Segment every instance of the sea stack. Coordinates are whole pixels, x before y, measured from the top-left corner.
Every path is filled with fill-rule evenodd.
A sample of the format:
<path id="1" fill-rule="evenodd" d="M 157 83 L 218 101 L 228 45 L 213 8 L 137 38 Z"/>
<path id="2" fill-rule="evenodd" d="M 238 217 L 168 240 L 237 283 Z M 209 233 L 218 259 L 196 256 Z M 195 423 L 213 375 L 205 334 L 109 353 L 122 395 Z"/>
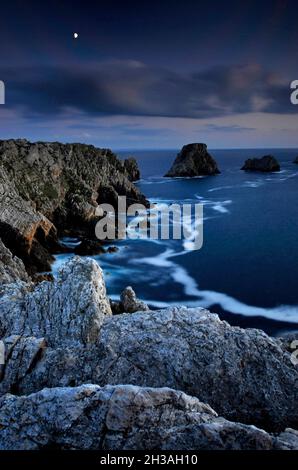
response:
<path id="1" fill-rule="evenodd" d="M 268 155 L 266 156 L 261 157 L 263 158 L 255 158 L 246 160 L 244 166 L 240 169 L 247 171 L 268 172 L 275 172 L 280 171 L 280 165 L 276 158 L 274 156 Z"/>
<path id="2" fill-rule="evenodd" d="M 298 155 L 293 162 L 293 163 L 298 164 Z"/>
<path id="3" fill-rule="evenodd" d="M 165 176 L 168 177 L 192 177 L 199 176 L 214 175 L 220 173 L 216 162 L 212 156 L 208 153 L 207 149 L 207 145 L 203 143 L 192 143 L 183 146 L 182 150 L 178 154 L 172 166 Z"/>

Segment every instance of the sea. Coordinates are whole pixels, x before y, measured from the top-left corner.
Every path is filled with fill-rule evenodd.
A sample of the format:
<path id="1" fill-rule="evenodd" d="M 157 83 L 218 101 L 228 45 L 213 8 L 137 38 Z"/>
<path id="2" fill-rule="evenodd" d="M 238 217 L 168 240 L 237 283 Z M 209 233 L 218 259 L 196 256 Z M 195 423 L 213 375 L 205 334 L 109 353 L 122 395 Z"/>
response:
<path id="1" fill-rule="evenodd" d="M 118 299 L 121 291 L 128 285 L 132 286 L 138 297 L 150 305 L 153 309 L 176 305 L 207 308 L 234 326 L 260 328 L 274 336 L 298 330 L 298 165 L 293 163 L 298 154 L 298 149 L 252 149 L 208 150 L 217 161 L 221 174 L 213 176 L 194 178 L 164 178 L 165 174 L 175 159 L 178 149 L 164 150 L 132 150 L 118 152 L 119 158 L 136 157 L 141 173 L 141 180 L 135 183 L 152 203 L 203 204 L 203 246 L 198 250 L 191 250 L 185 240 L 128 239 L 111 243 L 119 248 L 118 252 L 102 254 L 94 257 L 104 271 L 108 294 L 112 299 Z M 260 157 L 269 154 L 275 155 L 281 165 L 281 172 L 265 174 L 241 171 L 241 167 L 247 158 Z M 55 275 L 63 262 L 74 254 L 68 253 L 56 255 L 52 270 Z M 78 241 L 74 239 L 64 241 L 74 246 Z"/>

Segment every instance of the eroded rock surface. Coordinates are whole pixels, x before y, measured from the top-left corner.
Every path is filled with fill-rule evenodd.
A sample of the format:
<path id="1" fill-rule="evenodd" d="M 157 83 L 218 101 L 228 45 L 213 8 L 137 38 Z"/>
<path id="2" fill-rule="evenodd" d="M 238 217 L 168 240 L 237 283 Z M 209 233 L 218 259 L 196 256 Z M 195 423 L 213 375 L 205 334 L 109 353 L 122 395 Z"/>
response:
<path id="1" fill-rule="evenodd" d="M 4 244 L 0 237 L 0 291 L 2 285 L 15 282 L 19 280 L 29 282 L 29 277 L 25 269 L 23 262 L 17 257 L 12 255 L 10 251 Z"/>
<path id="2" fill-rule="evenodd" d="M 65 347 L 81 345 L 97 341 L 100 329 L 105 317 L 111 314 L 110 304 L 106 292 L 102 271 L 95 261 L 88 258 L 84 260 L 78 257 L 74 257 L 61 269 L 57 279 L 53 282 L 45 281 L 34 287 L 22 283 L 6 285 L 0 298 L 0 337 L 15 335 L 44 337 L 48 345 L 54 347 Z"/>
<path id="3" fill-rule="evenodd" d="M 218 417 L 215 411 L 197 399 L 178 391 L 165 388 L 158 389 L 135 387 L 129 385 L 107 386 L 103 388 L 93 385 L 84 385 L 77 388 L 63 388 L 45 389 L 39 393 L 23 397 L 7 395 L 0 399 L 0 449 L 15 449 L 38 450 L 51 447 L 62 449 L 151 450 L 203 450 L 244 449 L 249 450 L 298 449 L 298 434 L 290 428 L 280 436 L 273 436 L 258 428 L 228 421 Z"/>
<path id="4" fill-rule="evenodd" d="M 129 383 L 140 386 L 160 387 L 167 386 L 190 394 L 209 404 L 221 415 L 229 419 L 260 426 L 266 429 L 282 431 L 286 427 L 297 427 L 298 421 L 297 398 L 297 369 L 291 361 L 290 353 L 282 346 L 279 340 L 272 339 L 260 330 L 233 327 L 206 310 L 198 308 L 173 307 L 158 311 L 141 312 L 112 316 L 101 272 L 95 261 L 76 258 L 66 264 L 56 282 L 43 282 L 34 288 L 29 284 L 10 284 L 5 289 L 5 294 L 0 301 L 1 334 L 5 337 L 16 335 L 34 337 L 38 340 L 44 338 L 46 345 L 17 383 L 10 380 L 10 370 L 15 369 L 15 361 L 23 361 L 23 356 L 15 347 L 7 359 L 0 384 L 0 392 L 5 393 L 17 389 L 19 394 L 26 394 L 38 391 L 45 387 L 72 386 L 88 382 L 100 385 Z"/>

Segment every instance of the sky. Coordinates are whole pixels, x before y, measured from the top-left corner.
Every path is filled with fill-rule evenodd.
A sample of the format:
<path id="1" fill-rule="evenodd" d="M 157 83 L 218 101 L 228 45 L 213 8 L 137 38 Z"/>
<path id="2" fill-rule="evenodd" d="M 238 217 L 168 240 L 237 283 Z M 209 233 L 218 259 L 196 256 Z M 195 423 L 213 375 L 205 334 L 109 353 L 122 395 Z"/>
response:
<path id="1" fill-rule="evenodd" d="M 120 1 L 11 1 L 1 1 L 0 12 L 0 78 L 5 84 L 5 104 L 0 106 L 0 138 L 27 138 L 33 141 L 38 140 L 72 142 L 83 142 L 114 149 L 145 149 L 178 148 L 189 142 L 206 142 L 210 148 L 298 147 L 298 107 L 290 103 L 290 83 L 298 78 L 298 53 L 297 2 L 292 0 L 202 1 L 198 0 Z"/>

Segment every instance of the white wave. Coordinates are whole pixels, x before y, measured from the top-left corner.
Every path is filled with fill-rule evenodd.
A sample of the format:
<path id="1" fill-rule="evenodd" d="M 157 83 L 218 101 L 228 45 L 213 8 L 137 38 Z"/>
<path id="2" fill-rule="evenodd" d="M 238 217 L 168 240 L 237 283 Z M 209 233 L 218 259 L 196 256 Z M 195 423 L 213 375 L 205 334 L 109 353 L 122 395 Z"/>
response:
<path id="1" fill-rule="evenodd" d="M 245 181 L 242 186 L 242 187 L 249 188 L 257 188 L 263 186 L 265 184 L 264 181 L 265 180 L 257 180 L 253 181 Z"/>
<path id="2" fill-rule="evenodd" d="M 157 178 L 156 180 L 153 178 L 151 178 L 147 180 L 139 180 L 138 183 L 141 183 L 143 187 L 143 185 L 147 185 L 166 184 L 173 183 L 173 179 L 171 178 Z"/>
<path id="3" fill-rule="evenodd" d="M 174 282 L 182 286 L 184 295 L 193 298 L 193 300 L 187 299 L 176 300 L 172 302 L 162 302 L 143 298 L 142 300 L 147 303 L 158 308 L 164 308 L 168 306 L 181 304 L 190 307 L 199 307 L 210 308 L 216 304 L 220 305 L 222 309 L 228 312 L 252 317 L 258 316 L 274 320 L 285 321 L 291 323 L 298 323 L 298 306 L 281 305 L 277 307 L 267 308 L 250 305 L 240 301 L 226 294 L 210 290 L 200 290 L 199 286 L 195 279 L 186 270 L 172 259 L 187 254 L 187 249 L 178 251 L 168 248 L 157 256 L 139 258 L 131 260 L 130 264 L 147 264 L 161 269 L 165 269 L 166 273 L 165 280 L 170 276 Z M 124 275 L 128 279 L 134 276 L 140 276 L 140 273 L 130 266 L 117 268 L 101 257 L 101 260 L 97 259 L 109 280 L 109 284 L 117 279 L 122 279 Z M 56 276 L 58 271 L 66 261 L 73 257 L 75 254 L 68 253 L 56 256 L 52 268 L 53 275 Z M 159 278 L 162 279 L 162 274 Z"/>
<path id="4" fill-rule="evenodd" d="M 186 296 L 195 297 L 197 300 L 176 300 L 175 302 L 157 303 L 148 299 L 142 299 L 146 302 L 158 306 L 176 305 L 180 303 L 187 306 L 200 306 L 205 308 L 209 308 L 216 304 L 220 305 L 222 309 L 228 312 L 236 314 L 241 314 L 247 316 L 259 316 L 273 320 L 285 321 L 293 323 L 298 323 L 298 306 L 283 305 L 271 308 L 260 307 L 246 304 L 226 294 L 219 292 L 207 290 L 200 290 L 198 285 L 194 278 L 190 276 L 185 268 L 172 261 L 171 258 L 185 254 L 185 252 L 181 252 L 175 253 L 173 250 L 167 249 L 163 253 L 154 257 L 146 257 L 132 261 L 135 263 L 147 264 L 167 269 L 168 274 L 172 277 L 173 281 L 179 284 L 183 287 L 183 291 Z"/>
<path id="5" fill-rule="evenodd" d="M 209 189 L 208 192 L 221 191 L 219 190 L 231 189 L 235 188 L 235 184 L 234 186 L 232 185 L 227 185 L 225 186 L 221 186 Z"/>
<path id="6" fill-rule="evenodd" d="M 228 205 L 232 203 L 231 199 L 220 203 L 216 203 L 212 208 L 214 210 L 221 213 L 228 213 L 229 211 L 226 207 L 226 205 Z"/>
<path id="7" fill-rule="evenodd" d="M 229 213 L 229 211 L 226 206 L 232 204 L 233 201 L 231 200 L 218 201 L 218 200 L 207 199 L 197 194 L 196 193 L 195 198 L 198 199 L 203 206 L 209 207 L 213 210 L 222 214 Z"/>
<path id="8" fill-rule="evenodd" d="M 74 248 L 80 245 L 81 244 L 81 240 L 77 238 L 71 237 L 63 237 L 59 240 L 61 244 L 69 248 Z"/>

